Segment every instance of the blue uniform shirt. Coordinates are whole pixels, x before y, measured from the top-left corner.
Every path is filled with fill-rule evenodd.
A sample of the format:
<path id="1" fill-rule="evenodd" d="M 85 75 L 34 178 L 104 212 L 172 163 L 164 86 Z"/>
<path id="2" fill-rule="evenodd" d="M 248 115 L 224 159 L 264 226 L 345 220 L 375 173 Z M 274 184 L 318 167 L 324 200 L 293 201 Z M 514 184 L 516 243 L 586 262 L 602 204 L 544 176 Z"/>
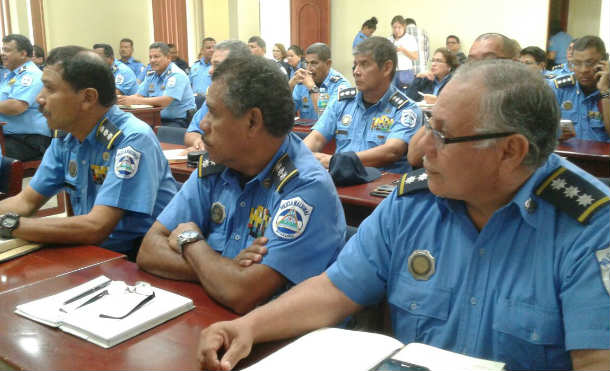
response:
<path id="1" fill-rule="evenodd" d="M 116 251 L 125 252 L 132 247 L 130 242 L 146 233 L 156 218 L 177 191 L 177 186 L 155 135 L 148 124 L 113 105 L 82 143 L 70 134 L 60 138 L 54 138 L 45 154 L 38 170 L 30 183 L 33 189 L 45 196 L 50 197 L 65 188 L 69 194 L 75 216 L 87 214 L 96 204 L 120 208 L 125 211 L 124 215 L 102 246 Z M 114 136 L 120 130 L 120 134 Z"/>
<path id="2" fill-rule="evenodd" d="M 145 97 L 169 96 L 173 99 L 169 106 L 165 107 L 161 112 L 161 117 L 165 119 L 185 119 L 187 111 L 196 108 L 194 97 L 188 78 L 185 72 L 183 71 L 171 61 L 165 71 L 160 75 L 152 70 L 148 71 L 145 79 L 139 86 L 137 93 Z"/>
<path id="3" fill-rule="evenodd" d="M 300 111 L 299 117 L 305 119 L 318 120 L 318 115 L 316 109 L 312 104 L 309 91 L 305 85 L 301 84 L 297 84 L 293 90 L 293 99 L 295 107 L 295 112 Z M 349 82 L 345 79 L 343 75 L 331 68 L 327 76 L 319 87 L 325 89 L 328 96 L 327 108 L 336 100 L 340 89 L 349 88 L 350 86 Z"/>
<path id="4" fill-rule="evenodd" d="M 211 66 L 211 63 L 206 63 L 203 58 L 195 62 L 190 69 L 190 73 L 189 77 L 193 92 L 201 95 L 205 95 L 209 86 L 212 82 L 209 74 L 209 70 Z"/>
<path id="5" fill-rule="evenodd" d="M 11 99 L 22 101 L 28 104 L 28 108 L 22 113 L 18 115 L 10 115 L 0 114 L 0 121 L 8 122 L 3 128 L 4 134 L 35 134 L 47 136 L 51 135 L 46 120 L 38 110 L 39 104 L 36 102 L 36 98 L 43 86 L 41 79 L 42 73 L 38 67 L 32 62 L 28 61 L 16 69 L 5 74 L 5 78 L 0 83 L 0 101 Z"/>
<path id="6" fill-rule="evenodd" d="M 122 60 L 118 60 L 122 63 L 128 66 L 133 72 L 140 83 L 144 81 L 146 69 L 146 66 L 141 63 L 141 62 L 136 60 L 132 57 L 130 57 L 127 62 L 123 62 Z"/>
<path id="7" fill-rule="evenodd" d="M 549 42 L 549 51 L 555 51 L 555 63 L 560 64 L 567 63 L 567 49 L 572 39 L 570 35 L 562 31 L 561 31 L 550 37 Z"/>
<path id="8" fill-rule="evenodd" d="M 242 250 L 251 245 L 255 237 L 264 236 L 269 239 L 267 244 L 268 252 L 262 259 L 262 263 L 272 268 L 294 284 L 321 273 L 333 261 L 344 243 L 346 225 L 342 207 L 330 176 L 296 135 L 291 133 L 286 138 L 278 151 L 268 165 L 257 175 L 241 187 L 240 176 L 229 168 L 200 178 L 198 172 L 194 172 L 157 220 L 171 231 L 180 223 L 192 221 L 200 227 L 209 245 L 227 258 L 234 258 Z M 295 169 L 299 172 L 290 177 Z"/>
<path id="9" fill-rule="evenodd" d="M 574 80 L 566 80 L 566 75 L 547 81 L 553 89 L 560 107 L 562 119 L 569 119 L 573 122 L 577 138 L 596 141 L 610 142 L 610 137 L 605 129 L 602 115 L 599 108 L 600 94 L 597 90 L 587 96 L 582 91 L 578 82 Z"/>
<path id="10" fill-rule="evenodd" d="M 197 132 L 201 134 L 204 134 L 202 130 L 200 128 L 200 123 L 207 113 L 208 112 L 208 108 L 206 104 L 204 103 L 196 112 L 193 116 L 193 117 L 187 129 L 187 132 Z"/>
<path id="11" fill-rule="evenodd" d="M 395 87 L 391 86 L 380 100 L 368 108 L 364 105 L 361 91 L 354 95 L 345 95 L 341 97 L 333 104 L 328 106 L 312 129 L 318 131 L 329 141 L 334 138 L 336 142 L 336 153 L 351 151 L 357 152 L 366 150 L 384 144 L 387 139 L 396 138 L 408 143 L 413 135 L 423 123 L 423 116 L 421 111 L 414 102 L 398 91 Z M 382 169 L 388 171 L 399 173 L 407 171 L 410 167 L 406 157 L 393 164 Z M 345 89 L 341 93 L 349 93 L 350 89 Z"/>
<path id="12" fill-rule="evenodd" d="M 544 181 L 561 165 L 590 182 L 606 199 L 610 191 L 595 178 L 555 154 L 528 179 L 508 204 L 497 211 L 479 233 L 468 216 L 464 202 L 436 197 L 426 189 L 398 197 L 396 191 L 380 204 L 360 226 L 356 235 L 351 238 L 327 273 L 333 284 L 354 301 L 362 305 L 369 305 L 387 296 L 395 336 L 404 343 L 421 342 L 468 355 L 506 362 L 508 369 L 571 369 L 572 365 L 568 351 L 578 349 L 608 349 L 610 335 L 608 315 L 610 310 L 609 285 L 605 290 L 601 275 L 609 278 L 610 264 L 609 203 L 603 204 L 592 214 L 587 224 L 583 224 L 535 194 L 542 183 L 565 197 L 566 203 L 593 205 L 583 188 L 573 187 L 563 179 L 567 172 L 561 173 L 550 184 Z M 408 260 L 417 250 L 427 252 L 434 258 L 434 271 L 428 279 L 419 280 L 408 270 Z"/>
<path id="13" fill-rule="evenodd" d="M 116 88 L 124 95 L 131 95 L 136 94 L 138 87 L 136 76 L 131 69 L 124 64 L 116 60 L 115 61 L 112 67 L 112 71 L 115 78 L 115 84 Z"/>
<path id="14" fill-rule="evenodd" d="M 361 31 L 359 31 L 353 40 L 352 49 L 355 49 L 357 45 L 364 41 L 364 40 L 368 39 L 368 36 L 366 35 Z"/>

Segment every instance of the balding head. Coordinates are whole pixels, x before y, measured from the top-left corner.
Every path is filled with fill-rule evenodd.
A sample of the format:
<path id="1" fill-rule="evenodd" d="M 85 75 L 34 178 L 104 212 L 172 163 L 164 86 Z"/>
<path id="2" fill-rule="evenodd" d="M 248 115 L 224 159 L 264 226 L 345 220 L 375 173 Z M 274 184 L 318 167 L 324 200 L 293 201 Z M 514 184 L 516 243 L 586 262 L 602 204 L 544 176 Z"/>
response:
<path id="1" fill-rule="evenodd" d="M 515 45 L 514 41 L 503 35 L 498 33 L 486 33 L 479 36 L 472 45 L 469 52 L 468 59 L 471 60 L 498 59 L 508 59 L 517 60 L 519 56 L 517 48 Z"/>

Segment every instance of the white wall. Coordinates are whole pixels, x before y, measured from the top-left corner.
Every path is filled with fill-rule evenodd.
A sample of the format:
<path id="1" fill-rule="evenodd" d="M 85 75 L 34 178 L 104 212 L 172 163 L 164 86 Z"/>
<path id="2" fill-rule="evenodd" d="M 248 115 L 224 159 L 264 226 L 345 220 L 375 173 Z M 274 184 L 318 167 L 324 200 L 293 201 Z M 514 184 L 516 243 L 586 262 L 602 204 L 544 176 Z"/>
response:
<path id="1" fill-rule="evenodd" d="M 601 15 L 600 20 L 599 37 L 604 41 L 607 50 L 610 49 L 610 0 L 603 0 L 601 6 Z"/>
<path id="2" fill-rule="evenodd" d="M 601 0 L 572 0 L 569 5 L 569 10 L 567 32 L 573 37 L 577 38 L 587 35 L 598 35 L 600 30 L 601 5 Z"/>
<path id="3" fill-rule="evenodd" d="M 267 47 L 267 57 L 272 59 L 272 51 L 274 43 L 282 43 L 287 50 L 290 45 L 290 2 L 287 0 L 260 0 L 260 21 L 261 37 L 265 40 Z"/>

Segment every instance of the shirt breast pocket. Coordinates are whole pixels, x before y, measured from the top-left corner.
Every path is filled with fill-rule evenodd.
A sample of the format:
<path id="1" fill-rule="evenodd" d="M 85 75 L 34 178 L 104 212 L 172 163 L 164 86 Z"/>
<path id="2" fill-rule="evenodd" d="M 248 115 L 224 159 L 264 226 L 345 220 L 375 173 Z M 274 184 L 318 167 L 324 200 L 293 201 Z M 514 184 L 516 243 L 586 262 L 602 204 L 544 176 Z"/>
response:
<path id="1" fill-rule="evenodd" d="M 409 278 L 405 277 L 401 274 L 396 285 L 392 288 L 388 298 L 389 303 L 393 307 L 392 316 L 395 334 L 402 339 L 405 343 L 414 341 L 421 342 L 425 342 L 441 327 L 445 324 L 448 318 L 451 304 L 451 291 L 445 288 L 409 283 Z"/>
<path id="2" fill-rule="evenodd" d="M 350 135 L 350 131 L 346 128 L 342 128 L 340 127 L 336 130 L 335 135 L 335 139 L 337 144 L 337 148 L 343 148 L 347 147 L 351 144 L 352 140 Z"/>
<path id="3" fill-rule="evenodd" d="M 371 130 L 367 135 L 367 141 L 370 145 L 374 146 L 378 146 L 383 145 L 386 141 L 389 134 L 390 133 L 385 131 L 379 130 Z"/>
<path id="4" fill-rule="evenodd" d="M 508 369 L 544 369 L 557 364 L 557 360 L 551 359 L 555 356 L 566 355 L 563 350 L 564 338 L 561 316 L 559 312 L 526 303 L 499 298 L 497 303 L 498 307 L 494 310 L 493 327 L 495 334 L 493 338 L 494 345 L 500 360 L 507 362 Z M 554 348 L 555 352 L 550 352 Z"/>

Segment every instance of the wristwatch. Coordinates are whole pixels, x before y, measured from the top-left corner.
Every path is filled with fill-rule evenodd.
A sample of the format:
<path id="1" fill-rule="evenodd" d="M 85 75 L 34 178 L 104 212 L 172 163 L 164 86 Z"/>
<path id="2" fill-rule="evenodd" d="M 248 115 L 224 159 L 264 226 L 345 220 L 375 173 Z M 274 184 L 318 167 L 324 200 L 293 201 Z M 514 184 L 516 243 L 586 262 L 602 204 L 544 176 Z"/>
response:
<path id="1" fill-rule="evenodd" d="M 320 92 L 319 87 L 314 85 L 314 87 L 312 87 L 309 91 L 310 94 L 318 93 Z"/>
<path id="2" fill-rule="evenodd" d="M 181 233 L 177 236 L 177 244 L 179 251 L 181 255 L 184 255 L 184 249 L 185 245 L 202 240 L 203 240 L 203 236 L 198 232 L 194 230 L 188 230 Z"/>
<path id="3" fill-rule="evenodd" d="M 0 237 L 7 239 L 13 238 L 12 233 L 19 225 L 19 221 L 20 215 L 10 212 L 0 216 Z"/>

